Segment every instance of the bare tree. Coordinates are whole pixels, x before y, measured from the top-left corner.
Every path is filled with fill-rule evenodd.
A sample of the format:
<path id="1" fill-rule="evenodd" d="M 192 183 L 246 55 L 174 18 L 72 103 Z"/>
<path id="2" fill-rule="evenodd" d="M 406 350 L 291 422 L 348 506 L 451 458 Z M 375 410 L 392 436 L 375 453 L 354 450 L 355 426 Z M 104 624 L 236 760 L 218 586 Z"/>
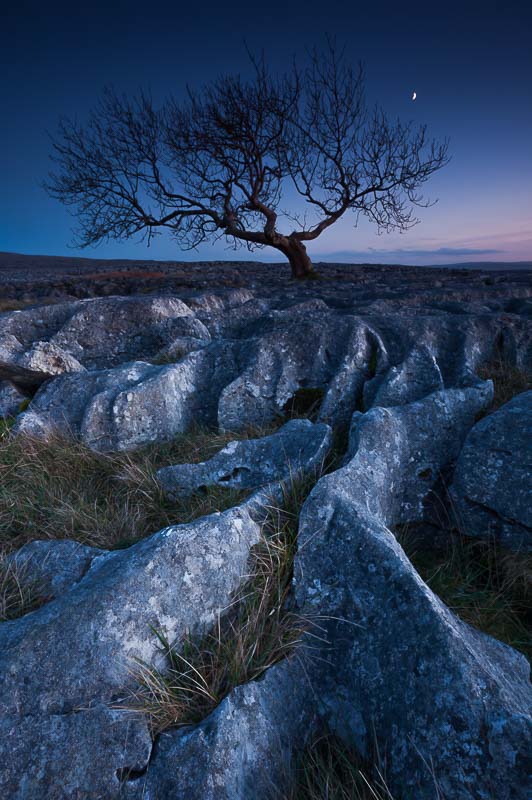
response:
<path id="1" fill-rule="evenodd" d="M 362 69 L 354 69 L 330 41 L 324 51 L 311 53 L 303 70 L 294 65 L 288 74 L 273 75 L 263 60 L 251 59 L 253 71 L 250 81 L 237 76 L 224 76 L 198 92 L 189 90 L 184 103 L 171 98 L 159 110 L 145 93 L 131 101 L 108 90 L 84 127 L 71 120 L 63 120 L 53 144 L 53 159 L 58 166 L 45 185 L 50 195 L 73 207 L 80 223 L 77 243 L 86 247 L 111 238 L 124 240 L 137 233 L 148 239 L 165 227 L 183 248 L 193 248 L 211 237 L 225 236 L 234 246 L 245 245 L 251 250 L 267 246 L 278 249 L 289 260 L 294 278 L 313 274 L 305 243 L 314 240 L 349 211 L 367 216 L 381 230 L 406 230 L 417 223 L 413 207 L 426 204 L 419 192 L 421 185 L 448 161 L 447 142 L 428 141 L 425 125 L 416 129 L 399 121 L 391 123 L 378 108 L 369 113 L 364 102 Z M 291 213 L 280 204 L 288 192 L 291 202 L 306 209 L 303 214 Z"/>

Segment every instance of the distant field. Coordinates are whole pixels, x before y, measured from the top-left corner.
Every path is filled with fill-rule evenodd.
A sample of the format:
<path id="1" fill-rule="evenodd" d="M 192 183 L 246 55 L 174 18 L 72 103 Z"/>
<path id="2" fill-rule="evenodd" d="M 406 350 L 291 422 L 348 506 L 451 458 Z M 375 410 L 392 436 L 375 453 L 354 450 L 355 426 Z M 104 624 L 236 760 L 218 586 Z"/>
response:
<path id="1" fill-rule="evenodd" d="M 129 271 L 136 270 L 146 271 L 165 267 L 170 270 L 178 265 L 183 266 L 204 263 L 201 259 L 195 262 L 183 262 L 178 259 L 161 261 L 144 259 L 105 259 L 62 256 L 30 255 L 16 253 L 0 252 L 0 272 L 20 273 L 66 273 L 105 272 L 109 271 L 116 274 L 119 268 Z M 517 270 L 532 270 L 532 261 L 508 262 L 464 262 L 453 264 L 433 265 L 425 265 L 430 268 L 459 269 L 472 269 L 484 271 Z M 228 259 L 224 261 L 212 261 L 211 263 L 234 265 L 235 263 L 243 265 L 245 262 Z M 258 268 L 271 266 L 271 262 L 261 262 L 257 260 L 255 264 Z M 339 264 L 330 260 L 321 263 L 317 255 L 315 263 Z M 394 266 L 376 264 L 364 266 Z M 350 266 L 346 263 L 341 263 L 343 267 Z M 413 267 L 419 269 L 423 267 Z"/>

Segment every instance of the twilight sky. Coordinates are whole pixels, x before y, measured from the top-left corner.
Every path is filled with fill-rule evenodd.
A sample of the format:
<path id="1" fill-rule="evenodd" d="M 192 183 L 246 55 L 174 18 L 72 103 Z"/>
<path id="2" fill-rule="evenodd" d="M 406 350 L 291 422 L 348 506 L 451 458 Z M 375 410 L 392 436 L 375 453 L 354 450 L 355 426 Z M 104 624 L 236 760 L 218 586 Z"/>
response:
<path id="1" fill-rule="evenodd" d="M 0 24 L 0 250 L 39 254 L 187 260 L 249 258 L 248 252 L 227 250 L 221 241 L 184 254 L 168 237 L 158 237 L 148 249 L 143 242 L 109 243 L 82 252 L 69 247 L 74 220 L 63 206 L 48 197 L 40 185 L 49 170 L 49 131 L 54 132 L 60 115 L 75 116 L 82 121 L 107 84 L 131 93 L 140 87 L 149 88 L 156 100 L 170 93 L 180 96 L 187 84 L 199 85 L 223 72 L 248 72 L 244 39 L 252 50 L 264 50 L 269 62 L 282 68 L 296 52 L 321 41 L 324 33 L 335 34 L 355 61 L 362 60 L 366 68 L 368 103 L 380 103 L 390 115 L 427 123 L 431 136 L 451 138 L 452 162 L 426 184 L 425 194 L 440 201 L 434 207 L 418 210 L 421 223 L 407 234 L 378 235 L 367 222 L 355 229 L 349 215 L 308 247 L 313 259 L 424 264 L 482 261 L 532 260 L 532 4 L 520 2 L 409 2 L 278 1 L 188 2 L 95 2 L 79 8 L 21 0 L 2 13 Z M 281 260 L 278 252 L 257 251 L 257 259 Z M 410 100 L 414 88 L 419 99 Z"/>

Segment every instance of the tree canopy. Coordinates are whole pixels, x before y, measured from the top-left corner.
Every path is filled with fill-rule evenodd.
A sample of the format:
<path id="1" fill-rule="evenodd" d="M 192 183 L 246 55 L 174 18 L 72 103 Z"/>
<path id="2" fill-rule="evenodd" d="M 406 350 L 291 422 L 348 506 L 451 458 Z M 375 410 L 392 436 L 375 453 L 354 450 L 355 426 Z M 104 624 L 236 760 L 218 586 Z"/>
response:
<path id="1" fill-rule="evenodd" d="M 158 109 L 146 92 L 131 99 L 108 89 L 84 125 L 64 118 L 53 141 L 53 159 L 57 166 L 45 185 L 50 194 L 72 208 L 79 221 L 76 243 L 85 247 L 110 239 L 123 240 L 135 235 L 149 238 L 166 228 L 181 248 L 193 248 L 212 237 L 225 237 L 236 247 L 274 247 L 288 257 L 294 277 L 305 277 L 313 268 L 305 247 L 348 212 L 367 217 L 382 231 L 406 230 L 416 223 L 415 207 L 427 204 L 420 192 L 422 185 L 448 161 L 448 143 L 428 139 L 426 127 L 390 120 L 380 108 L 368 109 L 364 98 L 364 71 L 348 62 L 345 53 L 329 42 L 324 49 L 311 51 L 302 67 L 296 63 L 284 74 L 273 73 L 263 59 L 251 58 L 251 78 L 226 74 L 199 90 L 188 89 L 184 100 L 170 98 Z M 284 207 L 288 194 L 294 208 Z"/>

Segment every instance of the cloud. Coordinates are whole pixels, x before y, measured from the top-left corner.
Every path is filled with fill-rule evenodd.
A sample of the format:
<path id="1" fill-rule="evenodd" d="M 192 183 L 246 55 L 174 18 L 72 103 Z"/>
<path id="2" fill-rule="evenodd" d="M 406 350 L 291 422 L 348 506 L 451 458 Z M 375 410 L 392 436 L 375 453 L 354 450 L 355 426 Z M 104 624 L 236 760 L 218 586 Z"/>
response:
<path id="1" fill-rule="evenodd" d="M 369 248 L 366 250 L 345 250 L 326 253 L 316 253 L 313 257 L 323 259 L 354 258 L 359 259 L 380 257 L 387 260 L 394 259 L 404 259 L 410 257 L 418 259 L 423 258 L 444 257 L 449 258 L 499 254 L 506 251 L 498 249 L 486 249 L 461 247 L 457 248 L 449 247 L 442 247 L 434 249 L 398 249 L 392 250 Z"/>

